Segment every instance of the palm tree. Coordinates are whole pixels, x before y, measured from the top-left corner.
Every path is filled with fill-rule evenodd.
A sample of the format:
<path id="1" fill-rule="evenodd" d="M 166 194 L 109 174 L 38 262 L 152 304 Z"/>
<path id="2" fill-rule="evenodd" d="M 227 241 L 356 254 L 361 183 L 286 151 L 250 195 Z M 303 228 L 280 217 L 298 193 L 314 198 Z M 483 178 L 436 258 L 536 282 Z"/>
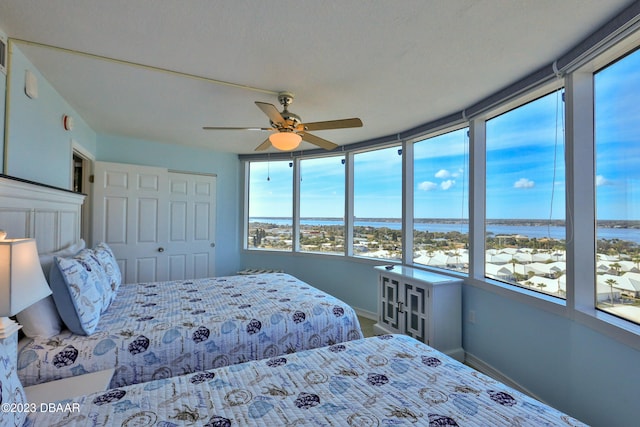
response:
<path id="1" fill-rule="evenodd" d="M 612 268 L 616 273 L 616 275 L 619 275 L 622 267 L 618 262 L 613 262 L 615 263 L 610 264 L 610 268 Z"/>
<path id="2" fill-rule="evenodd" d="M 556 273 L 556 277 L 558 282 L 558 295 L 561 296 L 562 291 L 560 287 L 560 278 L 563 276 L 564 272 L 562 271 L 558 271 L 560 272 Z"/>
<path id="3" fill-rule="evenodd" d="M 617 283 L 618 282 L 614 279 L 610 278 L 604 282 L 610 286 L 610 298 L 612 307 L 614 305 L 613 290 L 613 285 L 616 285 Z"/>

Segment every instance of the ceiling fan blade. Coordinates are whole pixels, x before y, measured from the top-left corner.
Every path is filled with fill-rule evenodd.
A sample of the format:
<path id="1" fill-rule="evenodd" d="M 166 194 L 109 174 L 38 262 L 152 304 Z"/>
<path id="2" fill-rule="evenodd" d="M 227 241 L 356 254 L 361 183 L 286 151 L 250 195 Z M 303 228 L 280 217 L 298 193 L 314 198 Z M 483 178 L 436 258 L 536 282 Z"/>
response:
<path id="1" fill-rule="evenodd" d="M 332 150 L 336 148 L 337 144 L 311 134 L 307 133 L 300 133 L 303 140 L 310 143 L 325 149 L 328 150 Z"/>
<path id="2" fill-rule="evenodd" d="M 263 151 L 271 147 L 271 143 L 269 139 L 267 138 L 265 141 L 255 148 L 255 151 Z"/>
<path id="3" fill-rule="evenodd" d="M 312 131 L 319 130 L 336 129 L 347 128 L 362 127 L 363 125 L 361 119 L 357 118 L 351 118 L 347 119 L 326 121 L 307 123 L 304 124 L 304 130 L 308 130 Z"/>
<path id="4" fill-rule="evenodd" d="M 241 130 L 260 131 L 271 131 L 275 129 L 271 128 L 249 127 L 218 127 L 206 126 L 202 128 L 205 130 Z"/>
<path id="5" fill-rule="evenodd" d="M 284 118 L 274 105 L 267 103 L 255 101 L 255 103 L 269 118 L 273 123 L 279 123 L 285 125 L 286 121 Z"/>

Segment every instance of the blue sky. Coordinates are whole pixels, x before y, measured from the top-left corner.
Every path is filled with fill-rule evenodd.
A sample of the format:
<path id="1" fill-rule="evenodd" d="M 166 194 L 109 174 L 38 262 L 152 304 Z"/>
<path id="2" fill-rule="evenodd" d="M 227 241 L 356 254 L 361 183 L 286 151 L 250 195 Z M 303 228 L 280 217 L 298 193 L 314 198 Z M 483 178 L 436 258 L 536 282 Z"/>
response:
<path id="1" fill-rule="evenodd" d="M 555 92 L 487 121 L 486 214 L 488 218 L 537 219 L 565 219 L 564 119 L 561 93 Z M 602 71 L 595 76 L 597 161 L 597 210 L 599 219 L 640 219 L 640 52 L 636 52 Z M 415 143 L 414 214 L 418 218 L 468 218 L 468 141 L 467 128 Z M 356 217 L 400 218 L 402 209 L 401 178 L 402 159 L 398 152 L 399 146 L 355 155 L 354 168 L 354 210 Z M 344 209 L 344 173 L 343 156 L 303 160 L 301 167 L 301 217 L 342 217 Z M 250 216 L 273 216 L 290 217 L 292 212 L 292 170 L 289 160 L 251 163 Z"/>
<path id="2" fill-rule="evenodd" d="M 595 111 L 596 133 L 596 170 L 597 192 L 597 213 L 599 219 L 617 219 L 640 220 L 640 51 L 637 51 L 597 73 L 595 77 L 595 87 L 596 107 Z"/>
<path id="3" fill-rule="evenodd" d="M 487 121 L 486 130 L 487 149 L 486 186 L 487 199 L 486 204 L 487 218 L 505 218 L 564 219 L 565 215 L 564 192 L 565 182 L 563 121 L 562 112 L 563 108 L 561 94 L 555 92 Z"/>

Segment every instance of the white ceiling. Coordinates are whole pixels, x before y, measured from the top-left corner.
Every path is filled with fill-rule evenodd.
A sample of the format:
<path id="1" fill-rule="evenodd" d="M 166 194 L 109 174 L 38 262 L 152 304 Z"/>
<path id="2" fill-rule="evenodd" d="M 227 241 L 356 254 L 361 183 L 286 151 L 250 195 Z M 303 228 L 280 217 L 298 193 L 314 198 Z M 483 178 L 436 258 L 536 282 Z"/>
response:
<path id="1" fill-rule="evenodd" d="M 0 28 L 11 38 L 92 54 L 88 56 L 19 42 L 18 47 L 96 132 L 238 153 L 249 153 L 269 135 L 255 131 L 204 131 L 201 126 L 269 126 L 268 118 L 255 106 L 254 101 L 270 102 L 280 108 L 275 93 L 286 90 L 297 95 L 290 109 L 307 122 L 360 117 L 365 126 L 355 129 L 318 131 L 314 134 L 342 145 L 394 134 L 464 109 L 543 66 L 548 65 L 633 2 L 629 0 L 376 0 L 217 0 L 1 0 L 0 5 Z M 206 78 L 202 79 L 125 64 L 121 60 Z M 228 82 L 248 88 L 219 84 L 205 79 Z M 120 61 L 97 60 L 96 55 Z M 303 142 L 301 149 L 316 148 Z"/>

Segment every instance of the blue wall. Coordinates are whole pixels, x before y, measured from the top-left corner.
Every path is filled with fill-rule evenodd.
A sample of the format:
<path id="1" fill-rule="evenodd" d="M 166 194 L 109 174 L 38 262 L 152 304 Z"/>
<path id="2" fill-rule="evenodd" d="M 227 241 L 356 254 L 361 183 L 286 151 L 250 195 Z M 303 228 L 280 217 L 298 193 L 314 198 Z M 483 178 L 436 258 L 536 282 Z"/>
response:
<path id="1" fill-rule="evenodd" d="M 188 172 L 217 174 L 216 205 L 216 270 L 218 274 L 234 274 L 239 268 L 239 236 L 240 176 L 238 155 L 107 135 L 96 134 L 83 119 L 51 85 L 17 47 L 13 45 L 8 89 L 9 109 L 9 121 L 5 124 L 8 140 L 6 151 L 6 166 L 5 174 L 67 189 L 71 186 L 72 141 L 76 142 L 97 160 L 162 167 Z M 35 99 L 28 98 L 24 91 L 24 76 L 27 69 L 37 76 L 39 96 Z M 74 117 L 74 129 L 70 131 L 63 130 L 62 119 L 64 114 Z M 2 100 L 6 99 L 3 91 Z"/>
<path id="2" fill-rule="evenodd" d="M 239 237 L 240 233 L 238 212 L 241 201 L 240 195 L 239 172 L 240 164 L 237 155 L 200 149 L 108 135 L 98 135 L 98 141 L 97 160 L 102 161 L 135 164 L 149 166 L 164 167 L 185 172 L 192 172 L 216 174 L 216 271 L 217 275 L 224 275 L 235 274 L 239 268 Z"/>
<path id="3" fill-rule="evenodd" d="M 96 135 L 82 119 L 46 81 L 26 58 L 14 47 L 10 91 L 9 121 L 7 127 L 9 141 L 6 173 L 60 187 L 68 188 L 70 181 L 71 138 L 75 140 L 99 160 L 166 167 L 179 170 L 217 174 L 217 255 L 216 264 L 219 274 L 230 274 L 241 268 L 267 268 L 282 269 L 342 299 L 355 307 L 368 312 L 377 312 L 377 277 L 373 269 L 376 262 L 339 257 L 241 250 L 241 212 L 240 163 L 235 155 L 105 135 Z M 637 425 L 638 415 L 635 407 L 640 380 L 640 372 L 637 368 L 640 352 L 565 316 L 552 313 L 481 288 L 465 285 L 463 291 L 463 314 L 472 309 L 476 311 L 476 323 L 463 322 L 463 344 L 466 352 L 532 392 L 548 403 L 590 424 L 597 426 Z M 24 69 L 30 69 L 38 75 L 40 96 L 36 101 L 24 96 Z M 63 114 L 74 115 L 77 127 L 71 132 L 62 131 L 61 118 Z"/>
<path id="4" fill-rule="evenodd" d="M 341 299 L 357 309 L 370 313 L 377 313 L 378 279 L 373 267 L 377 265 L 384 265 L 382 261 L 354 260 L 341 256 L 281 253 L 270 251 L 250 251 L 244 250 L 241 256 L 242 268 L 261 268 L 282 270 L 299 278 Z"/>
<path id="5" fill-rule="evenodd" d="M 0 172 L 4 172 L 3 168 L 4 166 L 4 134 L 5 124 L 4 120 L 5 114 L 6 84 L 6 75 L 0 72 L 0 149 L 0 168 Z M 6 38 L 6 34 L 0 30 L 0 35 Z"/>
<path id="6" fill-rule="evenodd" d="M 572 319 L 551 313 L 477 287 L 465 285 L 463 291 L 463 314 L 470 309 L 476 310 L 476 324 L 465 322 L 463 326 L 463 344 L 465 351 L 497 369 L 504 375 L 514 380 L 548 403 L 592 425 L 601 426 L 617 426 L 638 425 L 638 415 L 635 403 L 640 382 L 640 373 L 637 367 L 640 360 L 640 352 L 600 333 Z"/>
<path id="7" fill-rule="evenodd" d="M 9 121 L 5 124 L 8 140 L 6 151 L 6 174 L 67 189 L 71 187 L 72 153 L 72 138 L 92 155 L 96 150 L 96 134 L 85 122 L 80 115 L 63 99 L 15 45 L 12 48 L 7 95 L 9 99 Z M 24 90 L 26 69 L 36 74 L 38 85 L 38 97 L 34 99 L 27 97 Z M 74 117 L 74 130 L 65 132 L 62 123 L 62 118 L 65 114 Z"/>
<path id="8" fill-rule="evenodd" d="M 463 287 L 463 314 L 472 309 L 476 312 L 476 323 L 463 322 L 463 347 L 468 354 L 549 404 L 589 424 L 596 426 L 623 426 L 638 425 L 638 415 L 635 402 L 640 384 L 640 372 L 637 368 L 640 357 L 640 352 L 589 328 L 574 320 L 466 283 Z M 377 276 L 373 269 L 373 265 L 384 265 L 383 261 L 370 261 L 337 257 L 252 250 L 242 252 L 241 259 L 244 267 L 281 269 L 331 293 L 358 309 L 377 313 Z"/>

